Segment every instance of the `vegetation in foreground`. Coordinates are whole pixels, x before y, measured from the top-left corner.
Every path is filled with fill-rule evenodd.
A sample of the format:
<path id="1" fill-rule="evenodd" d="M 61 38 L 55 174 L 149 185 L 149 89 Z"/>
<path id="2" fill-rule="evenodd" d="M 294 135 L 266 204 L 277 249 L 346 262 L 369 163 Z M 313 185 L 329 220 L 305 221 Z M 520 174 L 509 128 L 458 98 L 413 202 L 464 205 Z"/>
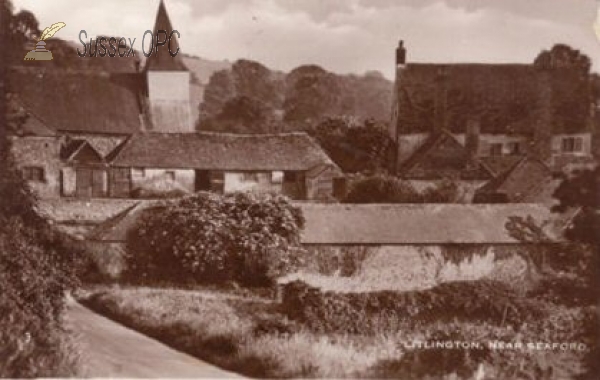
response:
<path id="1" fill-rule="evenodd" d="M 277 304 L 271 300 L 254 296 L 247 297 L 216 291 L 199 291 L 151 288 L 111 288 L 95 292 L 81 300 L 86 306 L 115 320 L 190 354 L 224 368 L 247 376 L 277 378 L 308 377 L 347 377 L 362 376 L 369 367 L 381 360 L 397 357 L 400 353 L 391 336 L 353 337 L 349 335 L 333 335 L 315 334 L 290 321 L 278 311 Z"/>
<path id="2" fill-rule="evenodd" d="M 0 60 L 0 309 L 0 378 L 10 378 L 72 376 L 80 375 L 78 348 L 64 327 L 62 317 L 65 306 L 65 293 L 76 286 L 76 261 L 67 239 L 56 231 L 36 213 L 36 202 L 33 195 L 25 184 L 10 155 L 10 143 L 5 134 L 8 129 L 18 130 L 25 119 L 8 104 L 4 83 L 5 65 L 12 62 L 14 51 L 22 57 L 19 47 L 39 33 L 37 22 L 30 12 L 24 11 L 14 14 L 11 2 L 1 1 L 0 6 L 0 39 L 7 43 L 6 51 L 7 57 Z"/>
<path id="3" fill-rule="evenodd" d="M 320 378 L 360 377 L 418 379 L 450 379 L 453 373 L 460 379 L 470 379 L 478 371 L 482 369 L 486 379 L 585 379 L 584 360 L 590 350 L 493 350 L 488 347 L 488 342 L 583 342 L 589 348 L 593 343 L 593 332 L 598 329 L 596 309 L 587 307 L 554 306 L 545 319 L 529 318 L 529 325 L 515 326 L 502 321 L 501 310 L 496 320 L 435 320 L 405 324 L 396 317 L 395 326 L 391 321 L 395 315 L 382 316 L 380 327 L 355 333 L 341 332 L 339 320 L 335 331 L 328 331 L 326 321 L 332 322 L 340 312 L 340 302 L 328 296 L 322 310 L 330 315 L 311 315 L 311 321 L 287 316 L 280 305 L 271 300 L 255 296 L 242 296 L 222 291 L 114 287 L 109 289 L 98 290 L 83 298 L 82 302 L 96 311 L 192 355 L 224 368 L 247 376 L 277 378 L 315 377 Z M 406 345 L 417 341 L 448 341 L 481 342 L 481 349 L 410 349 Z M 472 310 L 482 312 L 474 302 Z M 365 314 L 359 313 L 354 315 L 365 320 Z"/>

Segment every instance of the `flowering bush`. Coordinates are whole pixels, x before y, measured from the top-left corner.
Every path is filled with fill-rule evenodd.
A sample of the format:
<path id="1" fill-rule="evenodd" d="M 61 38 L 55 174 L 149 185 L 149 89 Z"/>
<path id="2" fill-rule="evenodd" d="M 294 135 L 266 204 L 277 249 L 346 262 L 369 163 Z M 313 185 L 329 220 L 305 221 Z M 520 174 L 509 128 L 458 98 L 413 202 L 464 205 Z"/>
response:
<path id="1" fill-rule="evenodd" d="M 294 266 L 299 245 L 299 233 L 304 223 L 300 210 L 290 204 L 288 199 L 279 195 L 244 193 L 223 195 L 201 192 L 192 196 L 167 203 L 146 213 L 128 236 L 128 271 L 131 278 L 138 279 L 142 276 L 149 280 L 202 283 L 220 283 L 233 281 L 252 286 L 269 285 L 272 279 Z"/>

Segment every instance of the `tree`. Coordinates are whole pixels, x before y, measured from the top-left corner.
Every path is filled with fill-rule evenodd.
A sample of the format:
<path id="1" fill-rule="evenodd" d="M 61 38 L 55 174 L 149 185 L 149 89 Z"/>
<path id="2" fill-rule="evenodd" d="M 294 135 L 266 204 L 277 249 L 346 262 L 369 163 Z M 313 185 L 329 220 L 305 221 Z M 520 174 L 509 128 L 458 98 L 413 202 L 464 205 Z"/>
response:
<path id="1" fill-rule="evenodd" d="M 393 155 L 395 145 L 387 133 L 386 126 L 371 119 L 366 121 L 362 126 L 350 118 L 332 117 L 323 120 L 314 127 L 309 129 L 308 133 L 315 138 L 336 164 L 341 167 L 344 172 L 351 173 L 365 172 L 374 173 L 383 173 L 387 172 L 390 159 Z"/>
<path id="2" fill-rule="evenodd" d="M 569 46 L 564 44 L 556 44 L 549 50 L 544 50 L 540 53 L 538 55 L 534 61 L 534 66 L 541 68 L 551 69 L 562 68 L 579 68 L 583 74 L 588 74 L 591 67 L 591 61 L 588 56 Z"/>

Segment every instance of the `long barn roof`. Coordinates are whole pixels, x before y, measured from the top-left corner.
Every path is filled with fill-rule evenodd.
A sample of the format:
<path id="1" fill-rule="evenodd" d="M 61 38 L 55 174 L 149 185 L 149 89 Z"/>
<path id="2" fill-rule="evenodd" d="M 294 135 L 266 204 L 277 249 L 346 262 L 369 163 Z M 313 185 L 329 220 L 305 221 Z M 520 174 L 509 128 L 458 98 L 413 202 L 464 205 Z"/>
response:
<path id="1" fill-rule="evenodd" d="M 335 165 L 315 140 L 303 132 L 296 132 L 273 134 L 241 134 L 201 132 L 197 133 L 149 133 L 132 136 L 108 158 L 113 166 L 124 167 L 167 168 L 244 171 L 274 171 L 278 170 L 305 171 L 319 165 Z"/>

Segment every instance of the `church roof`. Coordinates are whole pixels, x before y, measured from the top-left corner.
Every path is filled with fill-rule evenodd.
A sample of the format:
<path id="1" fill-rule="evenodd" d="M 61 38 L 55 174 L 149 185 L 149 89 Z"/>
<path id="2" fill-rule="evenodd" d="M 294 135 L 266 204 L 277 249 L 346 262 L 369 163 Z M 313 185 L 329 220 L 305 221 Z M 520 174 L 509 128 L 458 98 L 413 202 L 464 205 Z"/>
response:
<path id="1" fill-rule="evenodd" d="M 146 65 L 146 70 L 159 71 L 187 71 L 187 69 L 180 54 L 177 54 L 175 57 L 171 56 L 170 52 L 174 53 L 179 50 L 179 45 L 177 33 L 171 33 L 174 31 L 163 0 L 161 0 L 159 5 L 154 30 L 154 36 L 161 41 L 165 38 L 172 37 L 169 43 L 168 39 L 166 45 L 158 47 L 156 52 L 151 55 L 147 60 Z M 167 37 L 162 33 L 157 37 L 157 32 L 160 30 L 166 31 Z"/>
<path id="2" fill-rule="evenodd" d="M 139 97 L 144 88 L 144 78 L 139 74 L 129 74 L 86 71 L 72 71 L 40 68 L 12 67 L 8 76 L 9 88 L 17 94 L 19 101 L 27 111 L 34 115 L 47 127 L 55 131 L 102 133 L 113 134 L 131 134 L 141 131 L 140 115 L 142 111 Z"/>

